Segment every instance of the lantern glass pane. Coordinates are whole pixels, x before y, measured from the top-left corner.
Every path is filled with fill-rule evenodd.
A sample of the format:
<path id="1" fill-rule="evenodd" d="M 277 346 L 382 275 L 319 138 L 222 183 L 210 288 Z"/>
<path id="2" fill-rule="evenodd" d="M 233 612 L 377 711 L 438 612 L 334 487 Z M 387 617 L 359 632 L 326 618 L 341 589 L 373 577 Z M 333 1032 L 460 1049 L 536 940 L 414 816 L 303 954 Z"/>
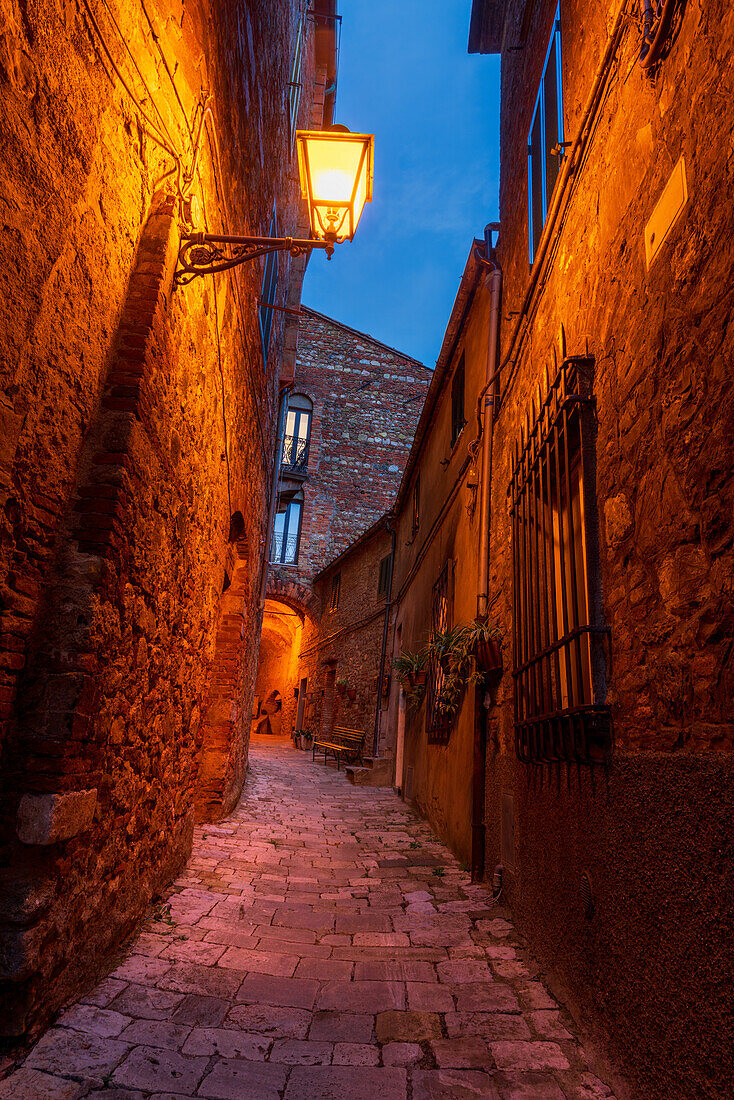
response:
<path id="1" fill-rule="evenodd" d="M 363 147 L 362 141 L 308 138 L 308 154 L 313 200 L 321 206 L 328 203 L 347 204 L 351 202 L 355 182 Z"/>
<path id="2" fill-rule="evenodd" d="M 371 200 L 372 158 L 372 135 L 353 135 L 345 133 L 302 131 L 298 135 L 299 161 L 302 191 L 309 204 L 309 213 L 313 236 L 322 239 L 331 234 L 340 240 L 353 236 L 365 202 Z"/>

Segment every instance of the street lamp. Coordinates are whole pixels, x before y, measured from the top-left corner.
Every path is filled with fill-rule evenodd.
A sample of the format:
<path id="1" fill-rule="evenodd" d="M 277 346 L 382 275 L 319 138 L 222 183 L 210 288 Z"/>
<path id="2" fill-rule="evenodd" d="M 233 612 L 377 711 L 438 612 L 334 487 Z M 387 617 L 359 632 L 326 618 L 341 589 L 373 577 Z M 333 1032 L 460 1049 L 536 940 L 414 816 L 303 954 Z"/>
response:
<path id="1" fill-rule="evenodd" d="M 336 244 L 353 237 L 365 203 L 372 200 L 373 155 L 374 135 L 351 134 L 345 126 L 337 125 L 323 131 L 297 131 L 299 171 L 302 195 L 307 200 L 312 238 L 303 240 L 286 237 L 229 236 L 199 232 L 182 234 L 175 285 L 185 285 L 198 276 L 225 271 L 268 253 L 286 251 L 295 256 L 310 252 L 315 248 L 323 249 L 330 259 Z"/>
<path id="2" fill-rule="evenodd" d="M 307 200 L 312 234 L 317 240 L 330 242 L 352 240 L 365 203 L 372 200 L 374 136 L 352 133 L 344 126 L 335 126 L 327 131 L 296 131 L 302 196 Z"/>

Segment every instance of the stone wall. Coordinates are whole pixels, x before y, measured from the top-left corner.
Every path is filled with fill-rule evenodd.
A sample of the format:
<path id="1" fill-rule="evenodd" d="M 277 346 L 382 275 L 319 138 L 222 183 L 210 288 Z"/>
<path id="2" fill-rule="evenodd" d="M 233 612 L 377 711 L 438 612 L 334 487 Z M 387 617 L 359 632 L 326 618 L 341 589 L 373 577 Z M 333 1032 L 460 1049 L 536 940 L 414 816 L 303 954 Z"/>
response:
<path id="1" fill-rule="evenodd" d="M 327 568 L 317 578 L 316 589 L 321 598 L 323 611 L 318 630 L 304 633 L 299 662 L 299 679 L 306 677 L 313 696 L 305 712 L 304 725 L 316 734 L 327 734 L 335 725 L 365 731 L 365 755 L 373 755 L 375 724 L 379 701 L 378 755 L 393 751 L 386 720 L 391 671 L 390 649 L 388 647 L 385 669 L 387 679 L 381 694 L 379 688 L 380 658 L 386 610 L 385 593 L 378 593 L 380 562 L 391 553 L 392 538 L 385 524 L 379 523 L 345 555 Z M 339 578 L 339 604 L 334 610 L 330 609 L 332 581 L 337 574 Z"/>
<path id="2" fill-rule="evenodd" d="M 731 386 L 734 245 L 729 211 L 719 196 L 731 192 L 733 127 L 731 66 L 724 61 L 734 45 L 734 14 L 727 3 L 679 4 L 665 57 L 649 74 L 635 62 L 640 37 L 632 21 L 625 31 L 529 326 L 495 430 L 492 585 L 501 615 L 509 620 L 509 524 L 504 502 L 512 451 L 545 366 L 552 372 L 562 325 L 569 354 L 592 354 L 597 421 L 596 472 L 603 607 L 610 634 L 607 679 L 615 748 L 607 770 L 526 769 L 512 753 L 511 690 L 497 710 L 498 735 L 487 771 L 488 864 L 501 859 L 501 795 L 515 800 L 515 874 L 507 877 L 507 891 L 517 917 L 578 1013 L 605 1042 L 613 1060 L 630 1074 L 634 1095 L 717 1097 L 731 1088 L 731 1030 L 720 981 L 731 933 L 725 899 L 731 892 L 731 753 L 734 743 L 731 678 L 734 619 L 731 584 L 734 556 L 732 432 L 734 409 Z M 527 283 L 527 209 L 515 199 L 527 177 L 526 151 L 517 135 L 527 132 L 555 3 L 541 7 L 524 51 L 503 56 L 502 170 L 500 259 L 505 273 L 504 315 L 517 311 Z M 574 1 L 561 4 L 566 133 L 573 139 L 618 6 L 592 12 Z M 685 157 L 689 202 L 649 271 L 642 238 L 645 225 L 680 156 Z M 597 900 L 594 918 L 584 917 L 583 882 L 589 874 Z M 519 28 L 520 5 L 514 4 L 510 34 Z M 504 325 L 502 350 L 507 351 L 510 325 Z"/>
<path id="3" fill-rule="evenodd" d="M 542 277 L 521 317 L 529 276 L 526 140 L 556 7 L 555 0 L 535 5 L 526 43 L 520 40 L 524 3 L 510 2 L 502 78 L 500 262 L 504 271 L 501 341 L 503 399 L 493 433 L 489 614 L 503 632 L 505 669 L 487 715 L 471 690 L 446 747 L 427 744 L 423 713 L 408 718 L 405 749 L 417 803 L 464 859 L 470 841 L 472 757 L 485 758 L 486 874 L 504 864 L 503 891 L 545 975 L 617 1071 L 621 1096 L 715 1098 L 732 1091 L 732 1029 L 723 974 L 730 968 L 732 867 L 731 700 L 734 403 L 727 375 L 732 359 L 732 244 L 729 205 L 720 199 L 732 190 L 732 72 L 727 60 L 734 42 L 734 14 L 725 3 L 679 5 L 665 56 L 649 74 L 636 63 L 641 40 L 635 19 L 626 20 Z M 513 566 L 508 494 L 514 458 L 564 354 L 591 357 L 596 410 L 595 479 L 603 613 L 610 630 L 605 673 L 614 744 L 605 767 L 521 764 L 515 755 L 513 719 Z M 474 409 L 486 365 L 488 293 L 469 260 L 437 371 L 398 503 L 397 624 L 406 649 L 420 643 L 430 621 L 430 590 L 444 561 L 454 561 L 456 613 L 473 613 L 478 531 L 459 457 L 446 450 L 451 375 L 465 354 L 468 409 Z M 575 138 L 619 5 L 588 6 L 561 0 L 565 137 Z M 643 230 L 681 154 L 685 160 L 690 199 L 648 271 Z M 429 486 L 417 537 L 410 545 L 410 490 L 417 470 Z M 509 346 L 514 324 L 521 323 L 522 341 Z"/>
<path id="4" fill-rule="evenodd" d="M 231 807 L 244 777 L 257 644 L 257 611 L 267 522 L 283 323 L 277 314 L 265 370 L 256 307 L 262 270 L 259 262 L 226 276 L 172 288 L 180 228 L 174 154 L 185 172 L 192 164 L 197 105 L 206 91 L 212 96 L 194 184 L 207 230 L 267 232 L 274 201 L 284 233 L 296 231 L 298 206 L 284 104 L 299 4 L 286 0 L 274 4 L 127 0 L 109 11 L 92 4 L 6 4 L 0 42 L 3 151 L 0 168 L 7 245 L 0 308 L 2 389 L 1 714 L 3 791 L 0 1015 L 4 1033 L 19 1034 L 40 1025 L 58 1004 L 98 972 L 110 947 L 127 935 L 188 854 L 198 772 L 203 817 Z M 314 79 L 314 43 L 308 39 L 303 114 L 310 119 Z M 288 260 L 282 258 L 277 292 L 283 305 L 289 292 Z"/>

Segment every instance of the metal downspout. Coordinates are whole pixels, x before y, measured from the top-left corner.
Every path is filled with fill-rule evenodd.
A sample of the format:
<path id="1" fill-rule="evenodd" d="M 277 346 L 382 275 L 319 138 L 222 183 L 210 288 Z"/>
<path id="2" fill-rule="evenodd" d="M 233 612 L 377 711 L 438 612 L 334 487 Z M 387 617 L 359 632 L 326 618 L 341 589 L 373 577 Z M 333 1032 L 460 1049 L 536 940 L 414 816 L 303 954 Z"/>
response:
<path id="1" fill-rule="evenodd" d="M 385 525 L 391 536 L 391 563 L 388 580 L 381 652 L 378 681 L 378 686 L 373 739 L 373 757 L 377 757 L 379 749 L 380 716 L 382 707 L 382 695 L 385 671 L 387 642 L 388 638 L 392 593 L 392 583 L 395 560 L 396 532 L 387 518 Z"/>
<path id="2" fill-rule="evenodd" d="M 502 274 L 487 235 L 487 264 L 491 269 L 487 276 L 491 296 L 484 396 L 484 414 L 480 495 L 480 539 L 477 586 L 477 615 L 483 617 L 487 614 L 490 533 L 489 529 L 491 500 L 492 452 L 494 409 L 497 393 L 497 375 Z"/>
<path id="3" fill-rule="evenodd" d="M 487 276 L 490 292 L 490 309 L 484 396 L 484 413 L 480 494 L 480 540 L 477 585 L 477 617 L 486 617 L 488 605 L 493 429 L 495 406 L 498 388 L 498 355 L 502 273 L 491 245 L 491 227 L 485 229 Z M 471 869 L 472 881 L 481 881 L 484 873 L 485 845 L 486 751 L 488 712 L 481 698 L 475 701 L 475 720 L 472 789 L 472 838 Z"/>

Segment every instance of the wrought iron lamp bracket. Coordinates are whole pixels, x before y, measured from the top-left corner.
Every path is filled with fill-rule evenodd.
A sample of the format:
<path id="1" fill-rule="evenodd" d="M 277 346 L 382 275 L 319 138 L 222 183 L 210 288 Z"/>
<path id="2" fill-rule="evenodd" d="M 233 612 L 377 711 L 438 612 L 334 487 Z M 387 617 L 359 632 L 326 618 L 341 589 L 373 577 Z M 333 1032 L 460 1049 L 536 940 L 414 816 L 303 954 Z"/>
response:
<path id="1" fill-rule="evenodd" d="M 642 43 L 638 59 L 639 63 L 643 69 L 651 69 L 660 59 L 664 50 L 664 45 L 670 31 L 677 0 L 640 0 L 641 9 Z"/>
<path id="2" fill-rule="evenodd" d="M 178 264 L 174 282 L 175 286 L 185 286 L 197 277 L 226 271 L 264 255 L 276 252 L 287 252 L 294 257 L 310 253 L 315 248 L 324 249 L 330 260 L 336 239 L 320 240 L 218 235 L 199 232 L 182 235 L 182 242 L 179 251 Z"/>

